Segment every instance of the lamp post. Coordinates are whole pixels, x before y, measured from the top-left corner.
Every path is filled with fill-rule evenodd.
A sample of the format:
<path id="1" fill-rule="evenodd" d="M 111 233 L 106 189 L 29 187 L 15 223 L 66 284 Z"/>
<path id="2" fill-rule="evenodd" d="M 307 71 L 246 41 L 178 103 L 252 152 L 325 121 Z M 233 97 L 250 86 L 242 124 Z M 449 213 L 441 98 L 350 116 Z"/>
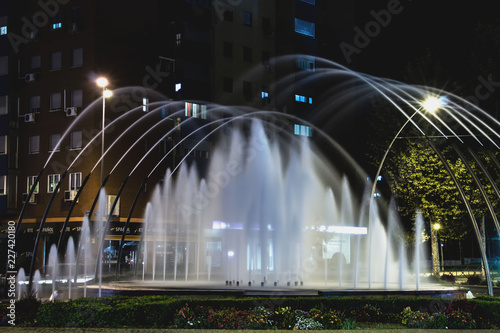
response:
<path id="1" fill-rule="evenodd" d="M 112 92 L 106 89 L 109 83 L 107 79 L 103 77 L 99 77 L 96 81 L 97 85 L 102 88 L 102 120 L 101 143 L 101 184 L 103 183 L 104 167 L 104 150 L 105 148 L 104 143 L 105 115 L 105 100 L 106 98 L 111 96 Z"/>
<path id="2" fill-rule="evenodd" d="M 101 186 L 103 185 L 104 175 L 104 163 L 105 135 L 104 137 L 105 129 L 105 99 L 113 94 L 108 90 L 106 88 L 109 82 L 105 77 L 101 77 L 96 80 L 96 84 L 102 88 L 102 116 L 101 145 Z M 102 280 L 102 250 L 99 246 L 98 255 L 97 253 L 98 259 L 97 258 L 98 265 L 97 269 L 98 273 L 99 283 L 98 296 L 101 297 Z M 103 216 L 99 216 L 100 226 L 99 228 L 100 232 L 99 239 L 102 239 L 104 235 L 104 232 L 102 224 L 103 222 Z"/>
<path id="3" fill-rule="evenodd" d="M 441 107 L 445 103 L 441 97 L 430 96 L 422 102 L 420 107 L 412 114 L 402 126 L 397 133 L 390 143 L 383 156 L 375 176 L 375 179 L 372 186 L 371 195 L 371 201 L 373 198 L 375 193 L 377 181 L 386 158 L 395 141 L 399 136 L 408 123 L 410 122 L 415 115 L 419 113 L 423 110 L 430 112 L 434 112 Z"/>
<path id="4" fill-rule="evenodd" d="M 436 223 L 431 226 L 431 243 L 432 259 L 433 275 L 437 277 L 439 277 L 440 271 L 439 262 L 438 241 L 437 237 L 437 233 L 440 228 L 441 227 L 439 223 Z"/>

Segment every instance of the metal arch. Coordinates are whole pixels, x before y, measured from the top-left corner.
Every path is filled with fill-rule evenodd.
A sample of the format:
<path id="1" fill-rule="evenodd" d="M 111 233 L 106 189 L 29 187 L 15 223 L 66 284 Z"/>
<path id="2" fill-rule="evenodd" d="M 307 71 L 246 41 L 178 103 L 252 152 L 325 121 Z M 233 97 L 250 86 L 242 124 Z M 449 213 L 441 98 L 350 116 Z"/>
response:
<path id="1" fill-rule="evenodd" d="M 479 244 L 482 244 L 482 238 L 481 233 L 469 202 L 461 185 L 442 154 L 436 147 L 434 143 L 429 138 L 425 138 L 432 149 L 437 155 L 440 160 L 454 183 L 466 208 L 474 228 L 477 240 Z M 493 290 L 491 278 L 487 259 L 486 254 L 482 246 L 480 246 L 481 252 L 481 256 L 484 264 L 488 290 L 488 294 L 493 297 Z"/>

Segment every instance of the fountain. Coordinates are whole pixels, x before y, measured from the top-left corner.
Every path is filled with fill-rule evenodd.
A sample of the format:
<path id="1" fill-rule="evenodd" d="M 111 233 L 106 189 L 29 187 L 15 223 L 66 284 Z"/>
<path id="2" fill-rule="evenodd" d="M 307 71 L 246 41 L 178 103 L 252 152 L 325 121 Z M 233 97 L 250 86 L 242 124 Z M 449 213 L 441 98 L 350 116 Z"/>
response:
<path id="1" fill-rule="evenodd" d="M 311 144 L 316 140 L 290 134 L 279 126 L 289 125 L 291 121 L 309 126 L 331 147 L 338 148 L 332 139 L 312 124 L 284 113 L 215 106 L 211 107 L 206 123 L 185 137 L 214 128 L 209 134 L 220 139 L 211 152 L 208 168 L 204 169 L 183 160 L 171 171 L 166 172 L 163 184 L 157 187 L 147 207 L 138 254 L 134 253 L 135 268 L 140 272 L 137 284 L 193 284 L 261 287 L 288 287 L 311 286 L 336 289 L 379 289 L 384 290 L 423 289 L 419 276 L 425 271 L 420 262 L 424 257 L 421 247 L 422 217 L 418 218 L 413 249 L 402 245 L 396 214 L 383 212 L 371 195 L 368 181 L 365 192 L 352 184 L 353 179 L 342 174 Z M 363 92 L 377 92 L 410 120 L 421 111 L 415 105 L 422 96 L 433 90 L 410 86 L 353 72 L 338 65 L 317 58 L 316 69 L 333 78 L 345 77 L 356 82 Z M 93 206 L 85 218 L 75 260 L 83 259 L 83 273 L 80 264 L 75 267 L 75 277 L 83 275 L 84 295 L 87 291 L 87 277 L 93 275 L 101 293 L 103 271 L 102 266 L 106 222 L 105 177 L 95 219 Z M 126 158 L 129 152 L 151 132 L 184 114 L 183 103 L 164 100 L 155 104 L 156 108 L 129 124 L 109 146 L 103 156 L 120 145 L 118 141 L 136 126 L 147 127 L 144 122 L 165 108 L 175 111 L 146 130 L 115 163 L 108 178 L 122 161 L 132 161 L 132 175 L 147 156 L 176 129 L 165 131 L 139 161 Z M 443 110 L 472 136 L 482 120 L 458 104 L 459 98 L 454 96 Z M 57 251 L 54 246 L 50 249 L 49 262 L 53 293 L 55 289 L 58 265 Z M 69 164 L 67 171 L 85 154 L 88 147 L 102 135 L 99 131 Z M 133 112 L 142 112 L 138 107 L 120 115 L 106 126 L 118 126 L 119 120 L 130 119 Z M 317 117 L 321 120 L 333 108 L 332 103 L 318 104 Z M 92 110 L 84 109 L 60 139 L 63 140 L 74 126 Z M 351 163 L 349 167 L 359 174 L 359 167 L 350 157 L 342 156 Z M 448 132 L 460 139 L 447 124 L 435 116 Z M 89 240 L 91 233 L 96 242 L 93 256 Z M 399 103 L 415 112 L 410 118 Z M 23 219 L 26 203 L 21 212 L 16 234 Z M 72 207 L 87 181 L 89 174 L 78 191 Z M 90 232 L 88 218 L 97 221 Z M 163 163 L 163 158 L 149 173 L 148 177 Z M 441 133 L 432 120 L 420 115 Z M 75 281 L 68 278 L 69 294 Z M 308 84 L 307 78 L 301 78 L 296 84 Z M 331 94 L 332 100 L 340 96 L 338 91 Z M 193 119 L 188 116 L 179 127 Z M 38 236 L 33 252 L 37 254 Z M 492 138 L 486 134 L 487 139 L 496 145 Z M 101 163 L 99 159 L 90 173 Z M 345 101 L 345 91 L 339 89 Z M 71 219 L 71 207 L 66 220 Z M 44 167 L 51 161 L 51 154 Z M 30 279 L 34 271 L 31 266 Z M 179 142 L 165 156 L 174 150 Z M 39 231 L 45 220 L 45 213 Z"/>
<path id="2" fill-rule="evenodd" d="M 201 281 L 219 283 L 226 280 L 226 285 L 273 286 L 323 285 L 338 289 L 359 288 L 399 289 L 416 287 L 415 277 L 410 272 L 406 251 L 399 245 L 397 219 L 392 213 L 387 224 L 383 222 L 376 208 L 365 209 L 375 204 L 366 191 L 362 200 L 356 201 L 347 178 L 339 175 L 306 139 L 286 137 L 281 139 L 270 132 L 264 122 L 253 119 L 249 135 L 245 136 L 236 128 L 214 150 L 205 178 L 201 177 L 196 165 L 182 165 L 175 176 L 167 172 L 163 186 L 156 189 L 146 211 L 144 232 L 141 249 L 142 261 L 142 281 L 194 282 Z"/>

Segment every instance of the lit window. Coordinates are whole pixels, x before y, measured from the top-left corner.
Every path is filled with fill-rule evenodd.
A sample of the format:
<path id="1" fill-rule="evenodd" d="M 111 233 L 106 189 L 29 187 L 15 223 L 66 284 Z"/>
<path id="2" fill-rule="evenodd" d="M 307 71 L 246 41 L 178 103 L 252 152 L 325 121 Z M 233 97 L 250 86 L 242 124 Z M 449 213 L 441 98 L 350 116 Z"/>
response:
<path id="1" fill-rule="evenodd" d="M 53 134 L 49 135 L 49 152 L 56 151 L 60 151 L 60 147 L 59 142 L 61 138 L 61 135 L 59 134 Z"/>
<path id="2" fill-rule="evenodd" d="M 148 112 L 149 110 L 149 99 L 147 97 L 143 97 L 143 99 L 142 108 L 143 112 Z"/>
<path id="3" fill-rule="evenodd" d="M 182 88 L 182 84 L 180 83 L 176 83 L 175 86 L 175 92 L 177 92 L 181 90 Z"/>
<path id="4" fill-rule="evenodd" d="M 315 25 L 314 23 L 303 20 L 296 18 L 295 19 L 295 32 L 308 36 L 315 38 Z"/>
<path id="5" fill-rule="evenodd" d="M 48 185 L 47 192 L 50 193 L 54 193 L 56 187 L 60 180 L 60 174 L 50 174 L 52 175 L 48 175 Z"/>
<path id="6" fill-rule="evenodd" d="M 78 190 L 81 186 L 81 182 L 82 176 L 81 172 L 79 173 L 70 173 L 69 182 L 69 188 L 70 192 L 71 190 L 75 191 Z"/>
<path id="7" fill-rule="evenodd" d="M 0 175 L 0 195 L 5 195 L 7 194 L 6 187 L 6 183 L 7 177 L 6 175 L 2 175 L 1 177 Z"/>
<path id="8" fill-rule="evenodd" d="M 303 136 L 312 137 L 312 128 L 309 126 L 308 126 L 296 124 L 294 126 L 294 134 L 296 135 Z"/>
<path id="9" fill-rule="evenodd" d="M 1 27 L 0 28 L 0 35 L 7 35 L 7 26 L 3 26 Z"/>
<path id="10" fill-rule="evenodd" d="M 107 195 L 106 215 L 110 216 L 112 206 L 116 199 L 116 195 Z M 112 214 L 114 216 L 119 216 L 120 214 L 120 198 L 118 198 Z"/>
<path id="11" fill-rule="evenodd" d="M 198 104 L 189 102 L 185 102 L 185 116 L 187 117 L 191 117 L 205 119 L 207 118 L 207 106 L 205 105 Z"/>
<path id="12" fill-rule="evenodd" d="M 296 94 L 295 97 L 295 101 L 299 102 L 304 103 L 312 104 L 312 97 L 308 97 L 301 95 Z"/>
<path id="13" fill-rule="evenodd" d="M 37 177 L 35 176 L 28 176 L 27 179 L 27 193 L 29 193 L 29 192 L 35 183 Z M 35 188 L 33 192 L 34 193 L 38 193 L 39 191 L 39 184 L 37 183 Z"/>
<path id="14" fill-rule="evenodd" d="M 176 34 L 176 46 L 180 46 L 181 44 L 182 37 L 181 33 L 177 33 L 179 34 Z"/>
<path id="15" fill-rule="evenodd" d="M 38 154 L 39 152 L 39 148 L 40 136 L 30 136 L 29 139 L 29 154 Z"/>
<path id="16" fill-rule="evenodd" d="M 57 110 L 61 109 L 61 102 L 62 94 L 60 93 L 52 93 L 50 97 L 50 110 Z"/>
<path id="17" fill-rule="evenodd" d="M 297 58 L 297 68 L 315 72 L 315 59 L 313 58 Z"/>
<path id="18" fill-rule="evenodd" d="M 82 132 L 80 131 L 73 131 L 75 132 L 71 132 L 70 139 L 70 149 L 76 150 L 82 148 Z"/>
<path id="19" fill-rule="evenodd" d="M 243 12 L 243 24 L 246 26 L 252 26 L 252 13 L 248 12 L 244 11 L 246 12 Z"/>
<path id="20" fill-rule="evenodd" d="M 263 98 L 268 98 L 269 97 L 269 93 L 267 92 L 262 91 L 262 98 L 265 99 Z"/>
<path id="21" fill-rule="evenodd" d="M 60 29 L 62 27 L 62 23 L 60 22 L 56 22 L 58 23 L 53 23 L 52 26 L 52 30 Z"/>
<path id="22" fill-rule="evenodd" d="M 0 155 L 6 154 L 7 152 L 7 136 L 5 135 L 0 135 Z"/>

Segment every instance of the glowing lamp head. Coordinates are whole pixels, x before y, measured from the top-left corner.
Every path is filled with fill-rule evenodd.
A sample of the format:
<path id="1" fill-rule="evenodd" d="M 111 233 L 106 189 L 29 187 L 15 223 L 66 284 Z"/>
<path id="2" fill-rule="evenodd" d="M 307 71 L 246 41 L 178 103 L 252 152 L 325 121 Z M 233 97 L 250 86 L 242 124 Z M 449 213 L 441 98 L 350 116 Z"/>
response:
<path id="1" fill-rule="evenodd" d="M 435 223 L 433 226 L 434 230 L 439 230 L 441 227 L 439 223 Z"/>
<path id="2" fill-rule="evenodd" d="M 110 90 L 106 90 L 108 89 L 104 90 L 104 98 L 108 98 L 112 96 L 113 94 L 114 93 Z"/>
<path id="3" fill-rule="evenodd" d="M 433 112 L 447 104 L 446 99 L 447 98 L 440 97 L 430 96 L 425 100 L 423 101 L 421 105 L 425 110 L 429 112 Z"/>
<path id="4" fill-rule="evenodd" d="M 102 77 L 101 77 L 96 80 L 96 83 L 98 86 L 103 88 L 107 86 L 109 82 L 108 81 L 106 78 Z"/>

